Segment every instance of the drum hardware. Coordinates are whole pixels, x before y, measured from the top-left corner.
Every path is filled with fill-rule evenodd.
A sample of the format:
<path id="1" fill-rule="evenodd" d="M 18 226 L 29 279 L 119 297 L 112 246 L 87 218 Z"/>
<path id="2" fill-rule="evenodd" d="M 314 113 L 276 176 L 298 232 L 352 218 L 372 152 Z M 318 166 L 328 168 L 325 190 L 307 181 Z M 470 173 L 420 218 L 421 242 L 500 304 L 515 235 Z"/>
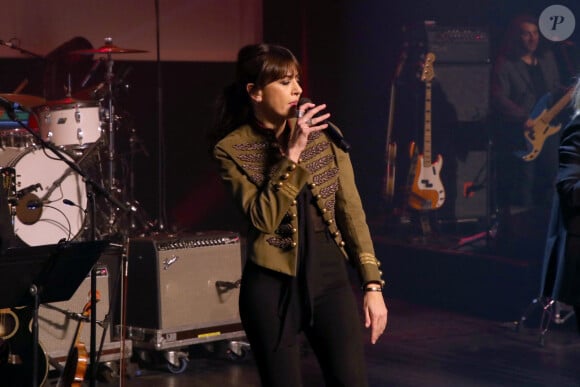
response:
<path id="1" fill-rule="evenodd" d="M 65 153 L 54 144 L 50 142 L 44 141 L 40 135 L 34 132 L 25 124 L 21 121 L 16 119 L 14 104 L 11 105 L 11 101 L 7 101 L 3 105 L 7 110 L 8 115 L 36 138 L 43 147 L 43 153 L 46 147 L 59 159 L 49 158 L 50 161 L 56 162 L 63 161 L 68 167 L 62 175 L 54 180 L 52 186 L 48 188 L 40 203 L 44 202 L 58 187 L 61 189 L 58 193 L 62 192 L 62 187 L 69 177 L 76 178 L 77 174 L 86 184 L 86 196 L 78 195 L 78 202 L 82 203 L 83 199 L 89 205 L 90 211 L 88 211 L 91 224 L 90 241 L 95 242 L 96 229 L 95 228 L 95 194 L 103 197 L 112 204 L 111 208 L 117 208 L 128 214 L 134 210 L 117 199 L 106 188 L 102 187 L 89 176 L 80 166 L 84 159 L 80 160 L 76 163 Z M 96 290 L 96 272 L 94 268 L 91 271 L 91 321 L 90 364 L 96 364 L 96 300 L 95 296 Z M 77 207 L 64 203 L 62 199 L 67 199 L 73 203 L 75 202 L 61 195 L 60 201 L 51 201 L 51 203 L 61 203 L 72 209 Z M 96 376 L 96 366 L 89 378 L 93 386 Z M 55 172 L 50 169 L 44 171 L 45 175 Z M 82 218 L 84 211 L 77 211 L 77 215 Z M 32 202 L 30 207 L 36 207 L 37 202 Z M 112 101 L 109 99 L 109 105 L 112 110 Z M 44 222 L 37 221 L 35 224 L 43 224 Z M 64 213 L 64 207 L 59 211 Z M 27 210 L 30 204 L 26 204 Z M 64 238 L 65 241 L 70 238 Z M 44 163 L 44 166 L 49 163 Z M 79 189 L 76 194 L 81 190 Z"/>
<path id="2" fill-rule="evenodd" d="M 106 67 L 104 81 L 99 87 L 90 93 L 95 95 L 100 90 L 105 90 L 103 107 L 105 111 L 106 119 L 105 117 L 107 132 L 107 175 L 105 180 L 107 185 L 107 190 L 111 193 L 120 192 L 117 186 L 115 161 L 117 162 L 115 130 L 116 118 L 114 100 L 114 88 L 119 82 L 123 82 L 130 69 L 126 69 L 120 78 L 116 80 L 113 71 L 114 62 L 112 54 L 144 53 L 148 51 L 118 47 L 113 44 L 112 38 L 106 37 L 103 46 L 95 49 L 85 49 L 72 51 L 70 54 L 81 55 L 105 54 L 105 58 L 99 60 L 104 62 Z M 116 222 L 116 209 L 110 206 L 109 211 L 109 220 L 107 234 L 115 234 L 114 225 Z M 131 205 L 132 199 L 126 204 L 131 208 L 135 207 Z M 135 214 L 136 210 L 130 210 L 128 214 Z M 98 67 L 98 65 L 93 65 L 93 67 Z"/>

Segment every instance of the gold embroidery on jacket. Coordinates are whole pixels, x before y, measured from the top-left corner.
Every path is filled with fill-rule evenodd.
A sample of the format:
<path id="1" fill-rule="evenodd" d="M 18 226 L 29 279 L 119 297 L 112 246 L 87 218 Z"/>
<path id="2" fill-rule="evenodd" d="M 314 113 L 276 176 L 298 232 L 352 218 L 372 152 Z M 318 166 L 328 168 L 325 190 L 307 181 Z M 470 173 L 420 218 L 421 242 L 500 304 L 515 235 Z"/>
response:
<path id="1" fill-rule="evenodd" d="M 300 158 L 304 161 L 310 160 L 311 159 L 322 152 L 328 148 L 329 148 L 330 144 L 327 142 L 324 142 L 316 144 L 315 145 L 311 147 L 307 147 L 302 153 Z"/>
<path id="2" fill-rule="evenodd" d="M 287 249 L 293 247 L 293 239 L 288 237 L 284 238 L 276 237 L 272 237 L 267 239 L 267 241 L 270 245 L 284 249 Z"/>
<path id="3" fill-rule="evenodd" d="M 237 150 L 242 151 L 248 151 L 265 150 L 269 144 L 265 142 L 260 142 L 258 143 L 249 143 L 233 144 L 232 147 Z"/>
<path id="4" fill-rule="evenodd" d="M 330 154 L 332 155 L 327 155 L 306 165 L 306 169 L 307 169 L 312 173 L 313 173 L 323 168 L 331 163 L 334 159 L 334 155 Z"/>
<path id="5" fill-rule="evenodd" d="M 322 198 L 327 198 L 332 196 L 338 191 L 339 185 L 338 180 L 330 185 L 321 189 L 320 194 Z"/>
<path id="6" fill-rule="evenodd" d="M 318 185 L 320 185 L 328 181 L 329 181 L 338 175 L 338 171 L 339 172 L 337 167 L 334 167 L 318 175 L 313 176 L 313 182 Z"/>

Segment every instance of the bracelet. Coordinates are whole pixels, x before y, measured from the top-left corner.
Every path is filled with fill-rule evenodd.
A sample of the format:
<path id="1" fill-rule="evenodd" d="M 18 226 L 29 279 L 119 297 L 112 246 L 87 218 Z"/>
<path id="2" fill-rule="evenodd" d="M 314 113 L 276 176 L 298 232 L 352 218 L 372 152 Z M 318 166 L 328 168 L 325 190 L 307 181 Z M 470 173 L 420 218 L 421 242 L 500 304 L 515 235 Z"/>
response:
<path id="1" fill-rule="evenodd" d="M 369 286 L 364 289 L 366 293 L 367 292 L 382 292 L 382 288 L 378 286 Z"/>

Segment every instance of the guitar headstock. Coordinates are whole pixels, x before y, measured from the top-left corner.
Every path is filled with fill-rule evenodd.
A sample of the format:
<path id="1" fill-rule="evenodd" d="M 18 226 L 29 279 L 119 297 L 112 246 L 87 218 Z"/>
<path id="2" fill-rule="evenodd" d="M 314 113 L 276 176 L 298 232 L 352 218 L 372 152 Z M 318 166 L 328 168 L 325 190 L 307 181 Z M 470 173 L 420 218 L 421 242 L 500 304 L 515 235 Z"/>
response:
<path id="1" fill-rule="evenodd" d="M 434 53 L 430 52 L 426 54 L 425 61 L 423 65 L 423 69 L 421 77 L 421 81 L 426 82 L 431 82 L 435 76 L 435 74 L 433 66 L 433 62 L 435 61 L 436 57 Z"/>

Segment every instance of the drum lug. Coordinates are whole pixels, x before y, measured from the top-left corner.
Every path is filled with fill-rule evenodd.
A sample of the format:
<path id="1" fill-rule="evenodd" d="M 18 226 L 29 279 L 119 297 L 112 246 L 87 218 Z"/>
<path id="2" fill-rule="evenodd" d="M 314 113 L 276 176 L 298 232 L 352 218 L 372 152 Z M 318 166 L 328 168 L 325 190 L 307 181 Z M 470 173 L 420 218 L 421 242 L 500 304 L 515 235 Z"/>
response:
<path id="1" fill-rule="evenodd" d="M 77 138 L 79 142 L 79 144 L 83 145 L 83 140 L 84 136 L 82 128 L 78 127 L 80 128 L 77 128 Z"/>
<path id="2" fill-rule="evenodd" d="M 74 113 L 76 123 L 80 123 L 81 121 L 81 115 L 78 104 L 77 106 L 76 104 L 75 111 L 75 115 Z"/>

